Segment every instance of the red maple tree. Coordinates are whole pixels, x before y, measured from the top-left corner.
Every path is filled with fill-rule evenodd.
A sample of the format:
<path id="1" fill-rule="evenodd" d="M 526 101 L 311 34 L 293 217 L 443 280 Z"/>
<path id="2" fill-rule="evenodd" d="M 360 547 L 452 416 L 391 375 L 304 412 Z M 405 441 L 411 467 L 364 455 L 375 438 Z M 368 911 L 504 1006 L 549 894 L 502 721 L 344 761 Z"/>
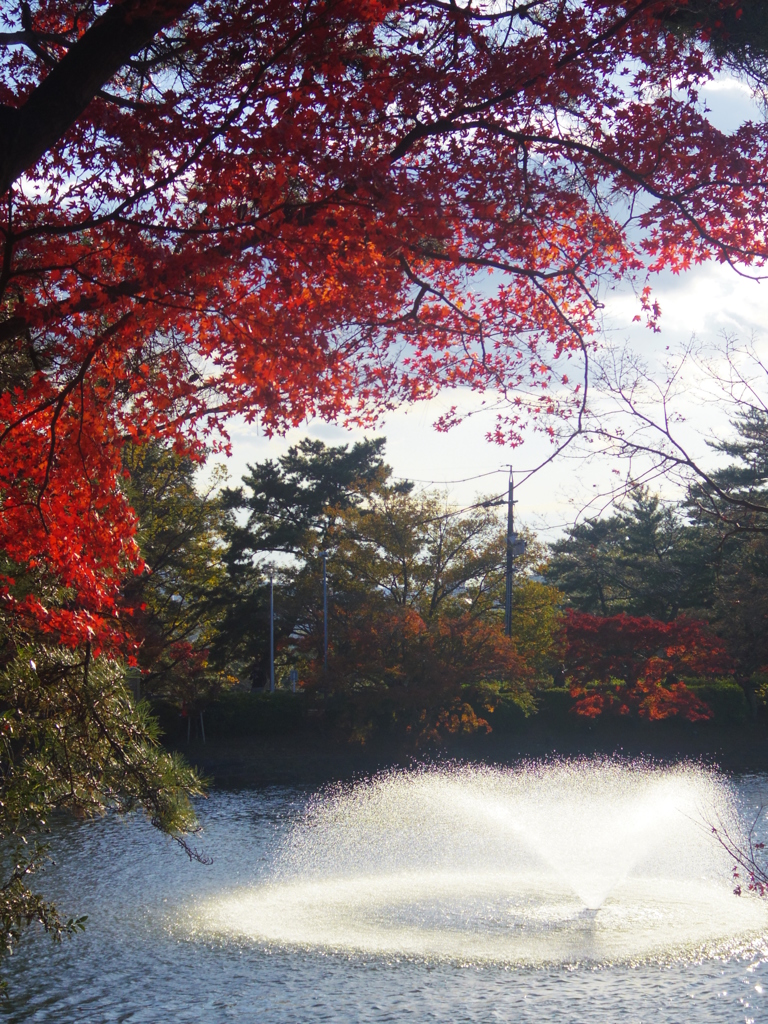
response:
<path id="1" fill-rule="evenodd" d="M 728 672 L 732 666 L 723 641 L 710 632 L 705 621 L 681 618 L 667 622 L 624 614 L 602 617 L 570 610 L 565 617 L 566 648 L 565 665 L 570 680 L 575 713 L 594 718 L 605 712 L 623 715 L 634 713 L 653 720 L 679 715 L 693 721 L 711 718 L 710 710 L 681 680 L 681 676 L 715 676 Z"/>
<path id="2" fill-rule="evenodd" d="M 327 674 L 316 659 L 308 678 L 310 688 L 341 695 L 345 716 L 343 725 L 349 734 L 363 740 L 377 728 L 405 731 L 417 744 L 436 740 L 446 733 L 469 733 L 479 729 L 491 730 L 483 714 L 492 711 L 497 699 L 499 682 L 513 695 L 523 697 L 534 675 L 498 622 L 487 622 L 467 614 L 436 617 L 428 622 L 413 608 L 371 600 L 358 602 L 353 610 L 336 608 Z"/>
<path id="3" fill-rule="evenodd" d="M 560 363 L 591 345 L 603 287 L 636 275 L 648 318 L 657 316 L 646 275 L 711 259 L 749 266 L 764 260 L 766 124 L 746 124 L 729 136 L 709 123 L 698 92 L 719 67 L 701 38 L 665 27 L 682 0 L 590 0 L 468 6 L 432 0 L 118 0 L 84 5 L 67 0 L 39 0 L 0 12 L 0 376 L 0 547 L 5 607 L 69 643 L 119 641 L 116 598 L 123 574 L 137 564 L 131 514 L 119 486 L 121 447 L 153 437 L 171 438 L 181 451 L 226 441 L 225 421 L 235 413 L 275 431 L 315 415 L 364 422 L 397 402 L 430 397 L 438 388 L 493 388 L 510 403 L 494 437 L 514 442 L 528 413 L 580 413 L 585 396 L 582 382 L 565 402 L 554 395 L 570 385 Z"/>

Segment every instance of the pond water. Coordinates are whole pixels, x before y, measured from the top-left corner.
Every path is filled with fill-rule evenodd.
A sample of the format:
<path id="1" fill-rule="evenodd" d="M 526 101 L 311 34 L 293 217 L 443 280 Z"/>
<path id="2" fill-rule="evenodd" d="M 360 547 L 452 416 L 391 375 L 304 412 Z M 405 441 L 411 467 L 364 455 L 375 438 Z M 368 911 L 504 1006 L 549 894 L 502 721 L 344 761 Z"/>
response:
<path id="1" fill-rule="evenodd" d="M 752 821 L 768 790 L 768 776 L 733 780 L 689 766 L 667 771 L 598 761 L 495 770 L 470 766 L 386 776 L 365 785 L 318 793 L 285 789 L 213 793 L 199 808 L 204 831 L 199 844 L 214 861 L 209 865 L 193 862 L 139 818 L 61 824 L 52 838 L 56 864 L 45 873 L 45 888 L 66 913 L 88 914 L 87 931 L 57 947 L 37 934 L 24 943 L 5 969 L 11 997 L 0 1009 L 6 1022 L 102 1024 L 113 1021 L 179 1024 L 414 1021 L 487 1022 L 768 1022 L 768 902 L 731 894 L 730 865 L 706 830 L 715 819 L 732 830 Z"/>

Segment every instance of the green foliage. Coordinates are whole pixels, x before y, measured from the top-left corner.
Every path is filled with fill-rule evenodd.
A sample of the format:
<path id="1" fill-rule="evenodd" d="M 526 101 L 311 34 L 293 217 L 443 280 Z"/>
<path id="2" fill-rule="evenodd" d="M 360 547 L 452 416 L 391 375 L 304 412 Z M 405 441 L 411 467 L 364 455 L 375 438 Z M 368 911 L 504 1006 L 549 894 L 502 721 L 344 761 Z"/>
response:
<path id="1" fill-rule="evenodd" d="M 322 544 L 333 517 L 328 510 L 341 510 L 358 505 L 371 488 L 388 476 L 390 471 L 383 461 L 384 438 L 379 438 L 330 448 L 320 441 L 305 439 L 275 462 L 268 460 L 250 467 L 243 479 L 244 487 L 225 490 L 223 496 L 225 508 L 248 511 L 247 523 L 241 528 L 233 526 L 229 533 L 230 543 L 228 557 L 230 564 L 246 561 L 255 553 L 279 551 L 302 555 L 312 545 Z"/>
<path id="2" fill-rule="evenodd" d="M 708 706 L 713 715 L 713 720 L 716 725 L 726 726 L 743 724 L 748 719 L 749 709 L 744 689 L 730 678 L 725 678 L 714 680 L 702 678 L 690 677 L 682 680 L 693 693 Z"/>
<path id="3" fill-rule="evenodd" d="M 716 443 L 713 448 L 728 455 L 737 462 L 714 473 L 711 478 L 718 484 L 731 490 L 738 489 L 744 497 L 760 491 L 768 484 L 768 412 L 764 408 L 747 406 L 731 423 L 736 430 L 736 436 Z M 765 21 L 768 26 L 768 13 Z"/>
<path id="4" fill-rule="evenodd" d="M 190 796 L 202 793 L 200 778 L 177 756 L 164 751 L 159 742 L 156 724 L 144 703 L 136 706 L 124 686 L 122 669 L 118 664 L 67 650 L 36 644 L 10 651 L 10 641 L 5 642 L 5 663 L 0 670 L 0 840 L 6 853 L 4 881 L 0 885 L 0 955 L 18 942 L 24 926 L 36 921 L 56 939 L 81 928 L 84 918 L 62 920 L 56 908 L 29 889 L 30 876 L 45 860 L 47 826 L 51 815 L 64 812 L 80 817 L 142 810 L 156 827 L 176 839 L 191 855 L 195 855 L 184 837 L 197 826 Z"/>
<path id="5" fill-rule="evenodd" d="M 547 581 L 559 588 L 574 607 L 582 611 L 607 616 L 623 612 L 635 616 L 649 616 L 665 621 L 673 619 L 682 611 L 712 607 L 715 576 L 715 549 L 706 532 L 685 522 L 678 512 L 662 506 L 658 497 L 639 487 L 612 517 L 591 520 L 568 529 L 565 537 L 552 545 L 551 556 L 545 571 Z"/>
<path id="6" fill-rule="evenodd" d="M 689 33 L 699 44 L 702 37 L 701 29 L 704 28 L 707 45 L 729 70 L 752 82 L 763 95 L 768 82 L 768 11 L 764 0 L 734 0 L 724 3 L 719 0 L 689 0 L 684 4 L 673 4 L 665 14 L 664 22 L 679 32 Z"/>
<path id="7" fill-rule="evenodd" d="M 206 731 L 213 738 L 283 735 L 300 729 L 306 721 L 306 696 L 302 693 L 295 694 L 283 691 L 272 693 L 244 692 L 223 692 L 205 713 Z"/>
<path id="8" fill-rule="evenodd" d="M 513 591 L 512 620 L 512 633 L 518 653 L 523 661 L 530 669 L 536 684 L 550 684 L 562 660 L 564 642 L 561 609 L 563 596 L 559 589 L 518 573 Z"/>
<path id="9" fill-rule="evenodd" d="M 712 624 L 724 639 L 737 665 L 739 678 L 744 681 L 768 663 L 768 536 L 760 534 L 733 535 L 723 542 L 723 560 L 716 585 Z"/>
<path id="10" fill-rule="evenodd" d="M 689 514 L 703 535 L 708 536 L 712 562 L 718 563 L 712 611 L 713 625 L 726 641 L 737 665 L 739 678 L 745 682 L 755 672 L 768 665 L 768 515 L 765 510 L 768 506 L 768 412 L 760 408 L 748 407 L 732 422 L 736 435 L 714 445 L 715 449 L 735 460 L 711 474 L 707 483 L 700 483 L 690 489 L 686 505 Z"/>
<path id="11" fill-rule="evenodd" d="M 137 540 L 146 569 L 129 580 L 123 590 L 123 601 L 131 610 L 129 622 L 136 641 L 142 693 L 153 698 L 163 698 L 197 712 L 208 704 L 232 680 L 208 666 L 209 650 L 216 641 L 227 602 L 224 590 L 227 577 L 223 559 L 223 536 L 229 520 L 215 491 L 224 476 L 216 472 L 207 493 L 200 493 L 195 486 L 196 467 L 190 458 L 177 455 L 171 448 L 154 441 L 140 448 L 129 444 L 124 450 L 125 492 L 138 518 Z"/>
<path id="12" fill-rule="evenodd" d="M 499 692 L 490 705 L 491 709 L 487 717 L 493 731 L 502 734 L 519 732 L 523 731 L 529 718 L 538 712 L 538 702 L 534 695 L 529 692 L 524 693 L 525 699 L 521 699 L 521 694 Z"/>
<path id="13" fill-rule="evenodd" d="M 275 632 L 278 647 L 283 649 L 293 636 L 314 632 L 320 592 L 319 573 L 321 555 L 338 512 L 362 503 L 373 488 L 390 474 L 382 459 L 384 439 L 377 439 L 333 447 L 307 438 L 274 463 L 271 459 L 250 467 L 240 488 L 223 490 L 223 506 L 230 512 L 248 515 L 244 523 L 231 517 L 225 524 L 225 560 L 227 576 L 221 591 L 222 622 L 211 649 L 211 661 L 217 668 L 228 668 L 251 678 L 255 686 L 263 686 L 268 678 L 269 585 L 265 558 L 278 554 L 284 556 L 278 567 L 271 563 L 279 596 L 276 606 Z"/>
<path id="14" fill-rule="evenodd" d="M 343 601 L 356 601 L 363 595 L 377 593 L 392 604 L 415 609 L 426 622 L 442 614 L 487 615 L 494 607 L 505 564 L 505 542 L 498 516 L 491 500 L 461 515 L 451 515 L 442 496 L 433 492 L 414 492 L 382 483 L 370 493 L 365 503 L 339 511 L 328 537 L 331 547 L 334 584 Z"/>
<path id="15" fill-rule="evenodd" d="M 55 942 L 85 929 L 87 917 L 62 918 L 56 906 L 30 890 L 28 880 L 48 860 L 48 845 L 34 841 L 31 847 L 27 844 L 18 844 L 11 852 L 10 861 L 5 869 L 2 887 L 0 891 L 0 958 L 13 953 L 14 948 L 21 940 L 24 930 L 34 923 L 39 924 Z M 7 983 L 0 980 L 0 993 L 5 994 Z"/>
<path id="16" fill-rule="evenodd" d="M 538 714 L 543 721 L 561 726 L 566 725 L 572 728 L 584 728 L 584 722 L 571 712 L 575 702 L 568 687 L 551 687 L 537 691 L 536 698 Z"/>
<path id="17" fill-rule="evenodd" d="M 747 406 L 731 423 L 736 435 L 710 445 L 715 450 L 728 456 L 735 461 L 710 473 L 706 481 L 697 482 L 690 488 L 687 501 L 689 514 L 699 525 L 709 525 L 727 534 L 768 531 L 767 501 L 768 495 L 768 410 Z"/>
<path id="18" fill-rule="evenodd" d="M 753 674 L 748 683 L 748 688 L 752 699 L 753 705 L 760 717 L 764 720 L 768 717 L 768 671 L 764 669 Z"/>

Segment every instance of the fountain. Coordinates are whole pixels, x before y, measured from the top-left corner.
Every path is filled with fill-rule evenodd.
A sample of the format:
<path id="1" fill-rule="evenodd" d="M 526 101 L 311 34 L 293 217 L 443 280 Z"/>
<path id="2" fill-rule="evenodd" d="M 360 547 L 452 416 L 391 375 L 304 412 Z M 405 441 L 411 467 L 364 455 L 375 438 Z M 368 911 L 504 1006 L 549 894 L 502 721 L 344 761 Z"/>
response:
<path id="1" fill-rule="evenodd" d="M 717 821 L 738 832 L 738 817 L 729 785 L 714 773 L 691 764 L 662 769 L 645 763 L 582 760 L 527 764 L 510 769 L 463 765 L 390 773 L 316 797 L 281 849 L 269 882 L 215 898 L 201 909 L 206 929 L 263 943 L 390 956 L 513 964 L 637 961 L 648 958 L 707 955 L 766 932 L 768 909 L 759 899 L 733 896 L 729 859 L 711 835 L 706 823 Z"/>

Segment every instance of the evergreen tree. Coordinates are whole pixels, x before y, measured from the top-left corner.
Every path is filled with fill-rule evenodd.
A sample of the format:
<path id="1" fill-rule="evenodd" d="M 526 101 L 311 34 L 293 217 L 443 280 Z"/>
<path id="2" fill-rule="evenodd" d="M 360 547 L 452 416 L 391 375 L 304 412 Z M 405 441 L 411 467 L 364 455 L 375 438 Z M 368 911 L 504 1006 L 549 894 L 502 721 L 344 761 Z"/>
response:
<path id="1" fill-rule="evenodd" d="M 687 502 L 690 515 L 699 523 L 713 525 L 723 537 L 745 532 L 768 532 L 768 412 L 762 408 L 749 406 L 731 424 L 736 432 L 734 437 L 715 443 L 711 447 L 736 461 L 708 474 L 707 479 L 696 483 L 690 488 Z"/>
<path id="2" fill-rule="evenodd" d="M 736 435 L 713 445 L 715 449 L 734 461 L 710 474 L 709 481 L 695 485 L 689 491 L 687 505 L 689 513 L 700 528 L 714 538 L 713 545 L 718 553 L 718 571 L 714 600 L 714 622 L 717 630 L 726 640 L 737 665 L 739 677 L 745 683 L 752 674 L 768 666 L 768 515 L 765 510 L 768 506 L 768 411 L 758 407 L 748 407 L 732 423 Z"/>
<path id="3" fill-rule="evenodd" d="M 590 520 L 570 528 L 563 539 L 553 543 L 545 578 L 563 592 L 573 606 L 582 611 L 607 616 L 624 612 L 636 616 L 648 616 L 671 622 L 679 613 L 711 608 L 714 598 L 716 547 L 707 531 L 692 526 L 676 511 L 662 505 L 658 496 L 638 487 L 630 496 L 628 502 L 609 518 Z"/>
<path id="4" fill-rule="evenodd" d="M 212 663 L 222 668 L 227 665 L 250 677 L 254 686 L 265 686 L 269 673 L 269 570 L 275 577 L 275 634 L 279 645 L 297 632 L 305 634 L 313 632 L 316 610 L 321 601 L 320 562 L 335 517 L 345 509 L 361 504 L 374 486 L 387 479 L 391 471 L 383 462 L 384 438 L 333 447 L 317 440 L 305 439 L 276 461 L 270 460 L 250 466 L 241 486 L 223 490 L 223 507 L 233 515 L 226 524 L 224 560 L 228 577 L 219 594 L 223 617 L 220 633 L 212 646 Z M 245 515 L 245 523 L 235 517 Z"/>
<path id="5" fill-rule="evenodd" d="M 202 710 L 227 680 L 208 666 L 209 651 L 217 640 L 225 603 L 224 532 L 230 518 L 216 492 L 224 474 L 217 472 L 205 494 L 196 488 L 196 465 L 190 458 L 176 454 L 171 447 L 154 441 L 143 447 L 127 446 L 124 452 L 125 492 L 138 519 L 136 537 L 144 564 L 144 571 L 128 579 L 123 591 L 123 601 L 131 610 L 130 629 L 138 645 L 136 656 L 141 673 L 141 691 L 145 696 L 166 699 L 190 712 Z"/>
<path id="6" fill-rule="evenodd" d="M 329 510 L 341 510 L 361 503 L 371 487 L 387 478 L 391 471 L 383 463 L 384 438 L 380 438 L 334 447 L 326 446 L 322 441 L 305 439 L 276 461 L 269 460 L 249 467 L 241 487 L 223 491 L 225 508 L 247 513 L 247 522 L 241 527 L 230 527 L 228 561 L 230 565 L 249 561 L 254 554 L 280 552 L 292 554 L 303 553 L 311 543 L 322 543 L 330 523 Z"/>
<path id="7" fill-rule="evenodd" d="M 666 24 L 683 33 L 689 34 L 699 42 L 703 39 L 710 50 L 729 70 L 752 81 L 762 91 L 768 84 L 768 8 L 763 0 L 741 0 L 737 3 L 724 4 L 719 0 L 689 0 L 684 4 L 671 4 L 663 19 Z"/>

